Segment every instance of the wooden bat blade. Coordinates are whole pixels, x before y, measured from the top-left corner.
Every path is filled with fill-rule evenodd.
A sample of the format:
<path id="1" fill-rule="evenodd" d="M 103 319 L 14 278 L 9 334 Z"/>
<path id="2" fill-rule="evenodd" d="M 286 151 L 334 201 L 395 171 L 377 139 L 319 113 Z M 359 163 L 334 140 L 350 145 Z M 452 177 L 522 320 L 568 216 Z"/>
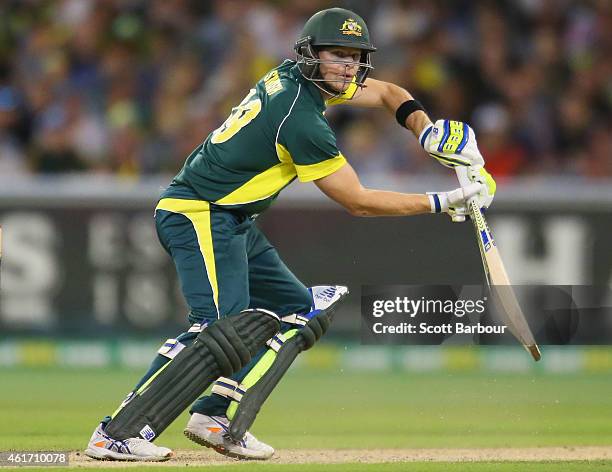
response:
<path id="1" fill-rule="evenodd" d="M 485 257 L 489 271 L 489 275 L 492 288 L 492 293 L 495 300 L 501 308 L 501 314 L 505 316 L 515 337 L 519 340 L 532 355 L 536 361 L 540 359 L 540 353 L 522 310 L 519 304 L 514 291 L 512 287 L 498 250 L 497 246 L 493 246 L 485 253 Z"/>
<path id="2" fill-rule="evenodd" d="M 541 352 L 537 344 L 535 344 L 527 347 L 528 350 L 531 354 L 535 361 L 539 361 L 541 358 Z"/>
<path id="3" fill-rule="evenodd" d="M 470 215 L 473 221 L 482 260 L 488 282 L 492 289 L 492 293 L 495 301 L 501 309 L 500 313 L 505 319 L 507 325 L 512 333 L 533 357 L 537 361 L 541 359 L 541 354 L 511 285 L 509 278 L 495 242 L 484 216 L 475 201 L 471 201 L 469 205 Z"/>

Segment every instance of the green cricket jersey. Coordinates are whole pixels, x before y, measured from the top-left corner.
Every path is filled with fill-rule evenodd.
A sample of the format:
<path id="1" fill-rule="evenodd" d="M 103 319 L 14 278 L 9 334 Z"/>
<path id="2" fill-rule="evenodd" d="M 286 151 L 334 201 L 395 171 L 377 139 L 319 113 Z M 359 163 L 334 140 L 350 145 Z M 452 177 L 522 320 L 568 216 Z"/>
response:
<path id="1" fill-rule="evenodd" d="M 218 206 L 225 206 L 251 214 L 260 213 L 268 207 L 281 191 L 297 177 L 303 183 L 327 176 L 346 164 L 346 159 L 337 148 L 335 135 L 324 116 L 326 105 L 340 103 L 352 97 L 357 88 L 354 84 L 339 97 L 324 102 L 318 88 L 302 77 L 294 61 L 286 60 L 260 80 L 220 127 L 214 131 L 188 157 L 183 168 L 163 194 L 162 198 L 196 199 L 206 201 Z"/>

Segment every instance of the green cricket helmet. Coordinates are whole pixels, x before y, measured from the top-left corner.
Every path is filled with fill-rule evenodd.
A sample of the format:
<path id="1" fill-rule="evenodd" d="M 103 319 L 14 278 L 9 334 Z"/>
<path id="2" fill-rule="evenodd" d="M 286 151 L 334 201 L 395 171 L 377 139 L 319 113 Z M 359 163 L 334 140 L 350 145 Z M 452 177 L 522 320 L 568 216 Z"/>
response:
<path id="1" fill-rule="evenodd" d="M 307 21 L 298 40 L 295 44 L 294 48 L 296 52 L 298 66 L 304 78 L 312 82 L 323 91 L 333 96 L 337 96 L 342 93 L 328 87 L 321 76 L 319 68 L 321 64 L 342 64 L 348 67 L 358 65 L 358 70 L 353 81 L 358 86 L 363 87 L 368 74 L 373 69 L 369 54 L 377 49 L 371 44 L 368 29 L 364 20 L 354 12 L 341 8 L 330 8 L 316 13 Z M 318 52 L 319 48 L 337 46 L 355 48 L 361 50 L 361 56 L 359 62 L 332 61 L 323 61 L 319 59 Z M 344 82 L 342 79 L 337 82 Z"/>

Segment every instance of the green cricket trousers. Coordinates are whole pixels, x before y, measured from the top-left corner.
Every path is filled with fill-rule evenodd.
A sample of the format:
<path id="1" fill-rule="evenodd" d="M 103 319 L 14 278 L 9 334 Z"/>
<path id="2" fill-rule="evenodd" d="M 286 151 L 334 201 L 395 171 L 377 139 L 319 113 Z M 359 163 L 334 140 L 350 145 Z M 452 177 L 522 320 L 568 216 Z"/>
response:
<path id="1" fill-rule="evenodd" d="M 257 227 L 252 218 L 239 212 L 214 206 L 205 201 L 164 198 L 159 201 L 155 213 L 156 228 L 159 240 L 174 262 L 182 291 L 189 308 L 190 330 L 178 336 L 176 340 L 185 345 L 191 344 L 203 326 L 223 317 L 234 314 L 248 308 L 263 308 L 274 312 L 281 317 L 293 313 L 305 313 L 311 310 L 312 298 L 309 291 L 285 265 L 274 248 Z M 204 396 L 195 402 L 191 411 L 209 415 L 224 415 L 230 401 L 217 395 Z M 158 354 L 147 373 L 135 388 L 136 390 L 161 368 L 170 359 Z M 262 352 L 231 378 L 240 382 L 266 350 L 262 348 Z"/>

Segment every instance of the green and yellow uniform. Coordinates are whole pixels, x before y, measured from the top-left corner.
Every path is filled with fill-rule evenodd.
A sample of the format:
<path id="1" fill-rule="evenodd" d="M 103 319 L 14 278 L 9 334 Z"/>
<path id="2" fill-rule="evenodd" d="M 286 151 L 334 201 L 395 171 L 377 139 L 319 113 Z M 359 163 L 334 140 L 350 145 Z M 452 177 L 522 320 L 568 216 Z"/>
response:
<path id="1" fill-rule="evenodd" d="M 335 136 L 324 115 L 327 104 L 318 89 L 301 75 L 294 61 L 285 61 L 259 81 L 219 128 L 214 131 L 188 157 L 184 166 L 163 194 L 156 211 L 157 229 L 162 243 L 174 260 L 190 310 L 190 320 L 193 324 L 208 321 L 251 307 L 267 308 L 281 315 L 310 308 L 310 300 L 307 290 L 284 265 L 273 248 L 253 223 L 254 216 L 268 208 L 282 189 L 296 179 L 306 183 L 326 176 L 342 167 L 347 162 L 337 147 Z M 343 96 L 333 99 L 333 104 L 351 97 L 357 87 L 352 85 Z"/>
<path id="2" fill-rule="evenodd" d="M 330 174 L 341 167 L 346 162 L 337 147 L 335 136 L 324 116 L 326 104 L 317 88 L 302 78 L 293 61 L 286 61 L 259 81 L 221 126 L 210 134 L 205 141 L 192 152 L 181 171 L 175 178 L 163 197 L 199 199 L 227 209 L 236 209 L 248 214 L 260 213 L 268 208 L 279 192 L 297 177 L 302 182 L 312 181 Z M 356 87 L 351 86 L 347 94 L 353 94 Z M 342 101 L 346 98 L 336 98 L 333 103 Z"/>
<path id="3" fill-rule="evenodd" d="M 248 308 L 262 308 L 270 310 L 281 316 L 310 311 L 312 298 L 308 290 L 283 263 L 277 252 L 254 223 L 255 216 L 268 208 L 282 190 L 296 178 L 305 183 L 327 176 L 343 166 L 347 161 L 337 148 L 335 136 L 324 115 L 327 105 L 341 102 L 352 97 L 357 87 L 352 84 L 343 95 L 325 102 L 318 88 L 302 77 L 294 61 L 286 61 L 262 78 L 219 128 L 214 131 L 188 157 L 182 169 L 162 195 L 155 212 L 156 226 L 160 241 L 175 263 L 182 290 L 190 310 L 189 317 L 190 324 L 204 324 Z M 201 399 L 193 405 L 194 410 L 206 414 L 223 414 L 230 401 L 215 395 Z M 168 360 L 159 355 L 137 389 Z M 190 344 L 198 333 L 193 330 L 176 338 L 184 344 Z M 233 378 L 241 379 L 258 360 L 254 360 Z"/>
<path id="4" fill-rule="evenodd" d="M 206 415 L 237 416 L 252 422 L 252 415 L 269 394 L 265 389 L 277 384 L 296 353 L 311 345 L 326 330 L 322 311 L 314 308 L 312 294 L 288 269 L 254 222 L 255 217 L 270 206 L 284 188 L 296 179 L 307 182 L 326 177 L 344 166 L 347 161 L 337 148 L 335 136 L 324 115 L 327 106 L 352 98 L 359 86 L 363 85 L 371 66 L 369 54 L 375 50 L 363 19 L 354 13 L 339 7 L 317 12 L 306 24 L 295 46 L 297 61 L 286 61 L 262 78 L 233 110 L 225 122 L 188 156 L 185 165 L 162 195 L 155 212 L 156 227 L 160 241 L 175 263 L 182 290 L 189 307 L 190 330 L 163 344 L 149 370 L 120 408 L 133 406 L 132 411 L 139 411 L 133 399 L 145 395 L 152 383 L 168 381 L 160 373 L 169 362 L 185 362 L 184 356 L 174 357 L 186 347 L 192 344 L 209 323 L 248 308 L 267 309 L 282 317 L 289 315 L 281 325 L 281 331 L 245 366 L 229 378 L 222 377 L 217 382 L 211 396 L 201 398 L 193 404 L 191 411 Z M 319 72 L 320 65 L 313 48 L 330 46 L 358 48 L 361 52 L 359 62 L 346 62 L 346 66 L 357 66 L 357 72 L 346 92 L 339 94 L 329 89 Z M 239 395 L 247 400 L 248 414 L 240 416 Z M 235 457 L 253 457 L 254 449 L 249 450 L 243 440 L 243 450 Z M 248 390 L 261 380 L 264 390 Z M 149 437 L 152 431 L 139 431 L 142 437 Z M 328 94 L 332 99 L 325 101 L 322 94 Z M 284 358 L 276 363 L 277 353 Z M 177 413 L 168 408 L 168 416 Z"/>

